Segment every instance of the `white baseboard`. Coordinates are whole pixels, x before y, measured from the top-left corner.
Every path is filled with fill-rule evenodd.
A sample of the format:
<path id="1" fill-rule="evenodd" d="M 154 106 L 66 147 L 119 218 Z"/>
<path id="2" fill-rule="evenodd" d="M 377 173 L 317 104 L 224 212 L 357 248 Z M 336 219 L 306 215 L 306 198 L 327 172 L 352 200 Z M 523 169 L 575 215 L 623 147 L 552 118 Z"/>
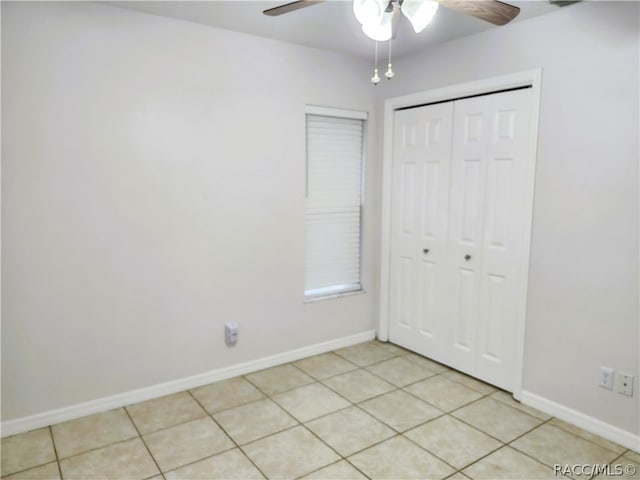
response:
<path id="1" fill-rule="evenodd" d="M 636 452 L 640 452 L 640 436 L 619 428 L 570 408 L 529 392 L 522 390 L 521 403 L 527 405 L 579 427 L 589 432 L 600 436 Z"/>
<path id="2" fill-rule="evenodd" d="M 375 330 L 370 330 L 357 334 L 321 343 L 239 364 L 168 382 L 86 402 L 25 417 L 1 422 L 1 433 L 2 437 L 24 432 L 93 414 L 167 395 L 245 374 L 345 347 L 375 339 Z"/>

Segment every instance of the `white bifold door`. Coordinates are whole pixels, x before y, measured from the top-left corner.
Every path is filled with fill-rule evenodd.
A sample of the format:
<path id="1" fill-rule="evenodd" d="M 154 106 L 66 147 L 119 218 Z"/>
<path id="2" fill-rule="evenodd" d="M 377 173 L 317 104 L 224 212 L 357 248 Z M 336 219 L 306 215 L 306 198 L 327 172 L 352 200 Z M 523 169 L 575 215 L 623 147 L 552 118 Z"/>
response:
<path id="1" fill-rule="evenodd" d="M 396 111 L 394 121 L 391 222 L 391 245 L 389 307 L 389 333 L 391 341 L 512 392 L 516 376 L 516 348 L 519 337 L 517 317 L 524 286 L 520 270 L 526 267 L 528 260 L 523 253 L 525 227 L 532 217 L 523 193 L 533 183 L 532 169 L 528 168 L 531 124 L 531 89 L 522 89 Z"/>

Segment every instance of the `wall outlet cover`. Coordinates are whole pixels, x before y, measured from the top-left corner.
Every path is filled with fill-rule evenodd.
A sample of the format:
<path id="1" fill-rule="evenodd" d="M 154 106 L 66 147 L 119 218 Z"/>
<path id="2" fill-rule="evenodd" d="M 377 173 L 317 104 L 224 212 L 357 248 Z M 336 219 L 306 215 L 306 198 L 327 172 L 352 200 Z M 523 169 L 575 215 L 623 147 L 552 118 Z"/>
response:
<path id="1" fill-rule="evenodd" d="M 599 386 L 607 389 L 612 390 L 614 385 L 614 372 L 612 368 L 601 366 L 600 369 L 600 377 Z"/>
<path id="2" fill-rule="evenodd" d="M 235 345 L 238 340 L 238 322 L 230 322 L 225 325 L 225 342 L 229 345 Z"/>
<path id="3" fill-rule="evenodd" d="M 634 376 L 630 374 L 621 372 L 620 371 L 616 377 L 616 391 L 621 394 L 629 396 L 633 396 L 633 390 Z"/>

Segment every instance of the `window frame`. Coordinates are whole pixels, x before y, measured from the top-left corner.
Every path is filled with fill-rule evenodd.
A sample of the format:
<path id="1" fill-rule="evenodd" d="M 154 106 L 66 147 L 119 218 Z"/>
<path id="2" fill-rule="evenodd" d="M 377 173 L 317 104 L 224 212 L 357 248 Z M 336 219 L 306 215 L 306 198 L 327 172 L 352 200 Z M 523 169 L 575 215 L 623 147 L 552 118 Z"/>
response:
<path id="1" fill-rule="evenodd" d="M 308 131 L 308 115 L 358 120 L 362 121 L 362 134 L 360 152 L 359 215 L 359 240 L 358 244 L 359 254 L 359 261 L 358 284 L 338 284 L 319 288 L 307 289 L 305 278 L 304 295 L 305 302 L 311 302 L 356 294 L 364 292 L 364 288 L 362 276 L 363 225 L 365 164 L 365 150 L 368 112 L 311 105 L 305 105 L 305 204 L 309 194 L 309 157 L 308 146 L 309 142 Z M 306 249 L 308 231 L 305 225 L 305 277 L 307 272 Z M 306 220 L 306 204 L 305 206 L 305 222 Z"/>

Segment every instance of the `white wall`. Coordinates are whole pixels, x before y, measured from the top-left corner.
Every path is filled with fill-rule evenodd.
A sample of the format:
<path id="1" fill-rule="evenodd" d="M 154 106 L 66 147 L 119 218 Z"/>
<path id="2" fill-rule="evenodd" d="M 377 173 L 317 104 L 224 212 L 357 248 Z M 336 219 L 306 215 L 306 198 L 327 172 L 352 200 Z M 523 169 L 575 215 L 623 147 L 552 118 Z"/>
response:
<path id="1" fill-rule="evenodd" d="M 305 104 L 371 111 L 374 104 L 367 63 L 354 58 L 97 4 L 96 3 L 2 3 L 2 420 L 6 421 L 188 376 L 374 329 L 378 212 L 370 207 L 377 192 L 367 187 L 364 226 L 364 294 L 304 305 L 304 242 Z M 231 319 L 240 323 L 240 341 L 234 349 L 224 346 L 223 324 Z M 367 182 L 375 186 L 376 153 L 369 147 Z"/>
<path id="2" fill-rule="evenodd" d="M 395 79 L 381 84 L 380 99 L 541 67 L 543 74 L 525 349 L 524 390 L 638 435 L 640 431 L 640 413 L 638 273 L 638 208 L 639 4 L 635 2 L 583 2 L 549 14 L 434 47 L 427 51 L 394 61 Z M 598 387 L 598 369 L 602 365 L 636 375 L 635 396 L 630 398 Z"/>

